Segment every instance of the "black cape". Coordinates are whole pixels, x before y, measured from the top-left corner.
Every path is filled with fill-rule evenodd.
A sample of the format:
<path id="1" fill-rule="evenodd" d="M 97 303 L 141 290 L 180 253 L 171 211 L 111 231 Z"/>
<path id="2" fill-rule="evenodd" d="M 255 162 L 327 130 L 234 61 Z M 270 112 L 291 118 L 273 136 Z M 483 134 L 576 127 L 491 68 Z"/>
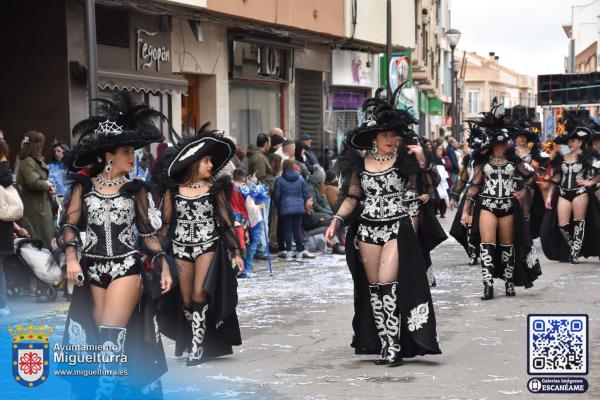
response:
<path id="1" fill-rule="evenodd" d="M 402 357 L 407 358 L 429 354 L 441 354 L 437 338 L 435 314 L 420 245 L 409 217 L 401 219 L 397 240 L 399 256 L 398 272 L 397 303 L 401 318 L 401 339 Z M 370 304 L 369 286 L 359 252 L 354 245 L 359 222 L 355 220 L 349 227 L 346 239 L 346 260 L 354 282 L 354 317 L 352 323 L 354 334 L 352 342 L 356 354 L 380 354 L 381 347 Z M 409 319 L 416 311 L 419 306 L 423 309 L 427 308 L 428 318 L 421 328 L 411 331 L 409 324 Z"/>
<path id="2" fill-rule="evenodd" d="M 558 198 L 556 197 L 552 203 L 552 209 L 546 210 L 543 221 L 540 233 L 542 248 L 544 254 L 548 259 L 563 262 L 570 262 L 570 250 L 560 233 L 557 214 L 557 206 Z M 589 200 L 586 214 L 583 244 L 579 255 L 586 258 L 600 256 L 600 232 L 597 230 L 600 225 L 600 204 L 593 192 L 589 192 L 588 196 Z"/>
<path id="3" fill-rule="evenodd" d="M 238 301 L 237 290 L 237 280 L 229 259 L 225 246 L 219 242 L 204 284 L 204 288 L 210 298 L 207 316 L 207 332 L 203 343 L 205 356 L 210 358 L 233 354 L 232 346 L 242 345 L 241 336 L 236 309 Z M 176 342 L 175 355 L 180 356 L 191 348 L 191 328 L 183 312 L 183 303 L 180 291 L 177 286 L 160 299 L 157 306 L 158 310 L 158 321 L 160 332 Z"/>

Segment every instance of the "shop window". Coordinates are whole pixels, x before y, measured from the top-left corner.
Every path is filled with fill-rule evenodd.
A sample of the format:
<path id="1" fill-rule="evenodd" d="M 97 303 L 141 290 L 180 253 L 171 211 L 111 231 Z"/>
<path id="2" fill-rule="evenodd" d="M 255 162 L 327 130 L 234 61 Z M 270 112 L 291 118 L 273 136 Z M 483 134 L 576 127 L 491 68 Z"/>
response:
<path id="1" fill-rule="evenodd" d="M 281 127 L 281 84 L 259 84 L 242 82 L 230 81 L 229 90 L 230 130 L 230 134 L 238 139 L 239 145 L 246 149 L 249 145 L 256 145 L 256 138 L 259 133 L 268 133 L 272 127 Z"/>
<path id="2" fill-rule="evenodd" d="M 477 114 L 480 112 L 479 108 L 479 90 L 469 90 L 468 93 L 468 113 L 471 114 Z"/>

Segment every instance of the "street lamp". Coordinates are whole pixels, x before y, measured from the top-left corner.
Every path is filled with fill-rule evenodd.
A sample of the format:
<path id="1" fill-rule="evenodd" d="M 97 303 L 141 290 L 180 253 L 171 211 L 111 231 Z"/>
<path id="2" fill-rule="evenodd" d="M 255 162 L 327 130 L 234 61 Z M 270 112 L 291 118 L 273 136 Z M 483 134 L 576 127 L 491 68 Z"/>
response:
<path id="1" fill-rule="evenodd" d="M 451 84 L 452 82 L 451 94 L 452 100 L 451 104 L 452 118 L 452 136 L 457 138 L 457 128 L 456 119 L 458 114 L 456 109 L 456 105 L 458 104 L 456 97 L 456 84 L 455 69 L 454 55 L 454 51 L 459 41 L 461 36 L 461 32 L 456 29 L 452 28 L 445 32 L 448 39 L 451 50 Z"/>

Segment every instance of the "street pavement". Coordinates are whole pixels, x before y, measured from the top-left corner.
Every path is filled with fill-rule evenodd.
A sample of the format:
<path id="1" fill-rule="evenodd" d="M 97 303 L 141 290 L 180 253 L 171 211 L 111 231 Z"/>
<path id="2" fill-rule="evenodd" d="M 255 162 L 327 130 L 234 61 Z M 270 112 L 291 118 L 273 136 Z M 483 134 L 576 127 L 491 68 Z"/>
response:
<path id="1" fill-rule="evenodd" d="M 302 262 L 273 261 L 273 277 L 268 276 L 266 262 L 258 263 L 253 279 L 240 280 L 238 313 L 244 342 L 232 355 L 195 367 L 185 367 L 185 359 L 173 357 L 174 343 L 164 339 L 170 369 L 163 379 L 165 398 L 230 399 L 511 399 L 563 398 L 600 399 L 600 356 L 598 350 L 600 332 L 597 328 L 599 316 L 600 264 L 597 260 L 583 260 L 579 266 L 546 261 L 538 247 L 544 272 L 532 289 L 517 288 L 516 298 L 505 298 L 501 280 L 497 285 L 495 300 L 483 302 L 479 299 L 482 288 L 479 268 L 467 265 L 466 255 L 459 244 L 450 238 L 432 253 L 438 287 L 432 289 L 440 344 L 443 354 L 410 359 L 397 368 L 373 365 L 371 356 L 356 356 L 351 348 L 352 282 L 343 256 L 326 255 Z M 531 394 L 527 388 L 527 315 L 537 313 L 563 313 L 590 314 L 590 388 L 585 395 L 551 395 Z M 66 303 L 59 302 L 48 305 L 36 304 L 32 298 L 19 300 L 13 307 L 12 323 L 31 319 L 55 326 L 59 336 L 64 326 Z M 447 229 L 453 214 L 441 221 Z M 29 312 L 19 313 L 24 301 Z"/>

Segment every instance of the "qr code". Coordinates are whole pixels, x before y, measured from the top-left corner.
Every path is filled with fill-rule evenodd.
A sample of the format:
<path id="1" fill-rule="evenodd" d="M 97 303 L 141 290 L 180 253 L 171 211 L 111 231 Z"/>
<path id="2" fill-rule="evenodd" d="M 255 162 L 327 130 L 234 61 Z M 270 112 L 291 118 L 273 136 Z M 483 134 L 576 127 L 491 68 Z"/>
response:
<path id="1" fill-rule="evenodd" d="M 569 374 L 584 375 L 588 373 L 588 315 L 528 315 L 528 374 Z"/>

